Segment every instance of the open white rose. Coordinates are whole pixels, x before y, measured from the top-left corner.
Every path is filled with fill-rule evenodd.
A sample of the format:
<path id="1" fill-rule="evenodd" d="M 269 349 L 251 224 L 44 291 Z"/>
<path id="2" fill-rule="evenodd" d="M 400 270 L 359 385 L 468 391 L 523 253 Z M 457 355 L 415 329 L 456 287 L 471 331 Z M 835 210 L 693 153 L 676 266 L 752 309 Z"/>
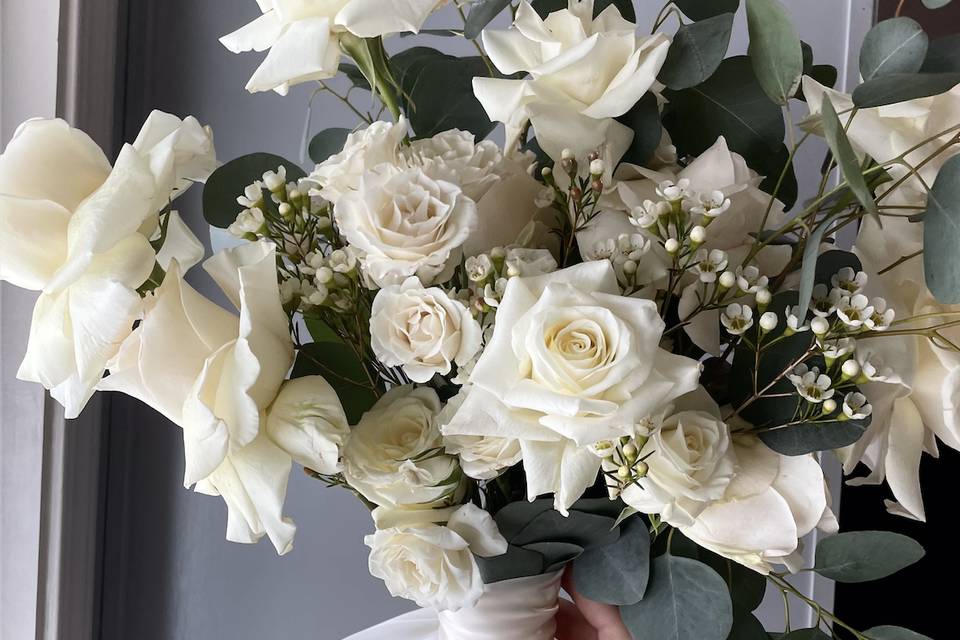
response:
<path id="1" fill-rule="evenodd" d="M 350 433 L 349 424 L 336 391 L 321 376 L 309 376 L 285 382 L 267 413 L 266 431 L 270 438 L 293 458 L 298 464 L 323 474 L 333 474 L 341 472 L 340 453 Z"/>
<path id="2" fill-rule="evenodd" d="M 453 611 L 474 605 L 484 591 L 484 583 L 474 556 L 491 557 L 506 553 L 508 545 L 488 513 L 471 503 L 455 509 L 394 512 L 379 508 L 373 512 L 378 528 L 376 533 L 365 538 L 365 542 L 371 549 L 368 568 L 373 576 L 383 579 L 392 596 L 411 599 L 420 606 Z"/>
<path id="3" fill-rule="evenodd" d="M 0 261 L 0 279 L 30 289 L 43 291 L 35 307 L 27 353 L 18 375 L 22 379 L 43 384 L 65 408 L 67 417 L 75 419 L 88 401 L 108 362 L 132 328 L 142 305 L 137 289 L 147 280 L 158 258 L 147 237 L 156 225 L 158 212 L 195 180 L 203 180 L 216 165 L 210 133 L 192 118 L 184 120 L 156 111 L 149 117 L 135 143 L 124 146 L 113 168 L 89 136 L 59 120 L 31 120 L 20 126 L 0 160 L 0 234 L 4 248 Z M 170 214 L 163 258 L 199 259 L 198 243 L 176 214 Z"/>
<path id="4" fill-rule="evenodd" d="M 256 0 L 263 15 L 236 31 L 220 39 L 221 43 L 233 53 L 270 51 L 245 87 L 251 92 L 274 90 L 284 96 L 292 85 L 336 76 L 341 57 L 340 36 L 345 30 L 359 37 L 368 38 L 403 32 L 418 32 L 427 18 L 444 0 L 405 0 L 401 2 L 384 2 L 378 0 Z"/>
<path id="5" fill-rule="evenodd" d="M 425 286 L 442 281 L 459 260 L 462 246 L 477 226 L 477 207 L 475 202 L 464 195 L 458 186 L 448 182 L 430 179 L 420 168 L 402 170 L 385 165 L 362 176 L 358 190 L 341 197 L 334 212 L 340 231 L 351 245 L 362 253 L 361 260 L 365 275 L 378 287 L 401 283 L 411 276 L 417 276 Z"/>
<path id="6" fill-rule="evenodd" d="M 397 123 L 378 121 L 349 135 L 342 152 L 317 165 L 309 178 L 321 185 L 317 194 L 336 205 L 343 195 L 357 190 L 364 174 L 384 164 L 391 165 L 398 165 L 400 156 L 399 151 L 401 143 L 407 135 L 409 125 L 406 117 L 402 116 Z"/>
<path id="7" fill-rule="evenodd" d="M 454 493 L 459 482 L 457 459 L 444 453 L 437 417 L 442 407 L 439 398 L 433 388 L 404 386 L 391 389 L 365 414 L 354 428 L 343 452 L 345 477 L 350 485 L 372 503 L 386 507 L 431 506 L 443 501 Z"/>
<path id="8" fill-rule="evenodd" d="M 750 436 L 736 436 L 733 442 L 738 469 L 722 499 L 713 502 L 698 514 L 693 525 L 678 527 L 681 532 L 700 546 L 764 574 L 769 573 L 775 565 L 786 565 L 793 573 L 802 568 L 803 559 L 800 553 L 800 540 L 818 527 L 828 533 L 835 533 L 839 527 L 831 510 L 829 496 L 821 467 L 812 455 L 793 457 L 783 456 L 769 449 L 757 438 Z"/>
<path id="9" fill-rule="evenodd" d="M 495 436 L 455 435 L 444 435 L 444 444 L 448 453 L 459 456 L 461 469 L 468 477 L 480 480 L 490 480 L 496 478 L 502 471 L 519 463 L 522 458 L 522 452 L 519 441 L 515 439 Z M 459 393 L 448 401 L 441 413 L 440 420 L 441 424 L 446 424 L 457 412 L 470 392 L 471 386 L 465 385 Z"/>
<path id="10" fill-rule="evenodd" d="M 611 167 L 615 165 L 631 143 L 634 132 L 613 119 L 628 112 L 654 84 L 667 55 L 670 39 L 662 34 L 638 38 L 636 25 L 625 20 L 613 4 L 594 19 L 594 0 L 570 0 L 568 9 L 555 12 L 543 20 L 527 0 L 521 0 L 513 26 L 507 30 L 484 30 L 483 43 L 495 66 L 505 75 L 528 72 L 528 79 L 474 78 L 474 91 L 491 119 L 505 123 L 508 131 L 508 147 L 514 147 L 526 121 L 532 122 L 538 142 L 552 158 L 559 160 L 562 149 L 570 147 L 579 157 L 603 147 L 611 149 Z"/>
<path id="11" fill-rule="evenodd" d="M 220 253 L 204 265 L 240 312 L 239 318 L 205 298 L 184 282 L 175 261 L 159 289 L 146 300 L 142 322 L 123 344 L 98 389 L 123 392 L 149 404 L 183 429 L 186 470 L 183 484 L 205 494 L 222 496 L 229 507 L 227 539 L 248 544 L 267 534 L 280 554 L 290 550 L 295 527 L 281 515 L 292 458 L 267 436 L 262 424 L 267 408 L 274 402 L 293 360 L 293 347 L 276 277 L 275 245 L 265 240 Z"/>
<path id="12" fill-rule="evenodd" d="M 451 372 L 453 364 L 463 365 L 470 361 L 480 348 L 482 340 L 482 329 L 470 312 L 460 301 L 451 298 L 440 288 L 425 289 L 417 278 L 409 278 L 401 285 L 388 286 L 378 293 L 372 305 L 370 326 L 372 347 L 379 360 L 389 367 L 400 366 L 412 381 L 425 384 L 436 374 L 445 375 Z"/>
<path id="13" fill-rule="evenodd" d="M 610 263 L 590 262 L 543 276 L 511 279 L 498 311 L 494 333 L 471 375 L 472 390 L 444 430 L 447 436 L 467 435 L 512 438 L 520 440 L 530 499 L 553 492 L 557 509 L 564 512 L 595 480 L 601 462 L 588 447 L 598 441 L 628 435 L 633 424 L 665 407 L 674 399 L 697 388 L 700 367 L 696 361 L 673 355 L 659 348 L 664 325 L 653 302 L 622 297 Z"/>
<path id="14" fill-rule="evenodd" d="M 640 452 L 648 466 L 647 474 L 625 489 L 621 495 L 625 503 L 643 513 L 660 514 L 663 520 L 674 526 L 691 526 L 697 517 L 710 503 L 723 497 L 735 473 L 737 462 L 731 440 L 730 428 L 719 418 L 719 412 L 690 409 L 670 413 L 656 421 L 646 447 Z"/>
<path id="15" fill-rule="evenodd" d="M 477 143 L 474 135 L 466 131 L 450 130 L 425 139 L 414 141 L 407 147 L 401 149 L 403 161 L 410 166 L 420 166 L 427 175 L 437 180 L 442 180 L 459 185 L 467 196 L 477 203 L 499 181 L 504 170 L 504 160 L 503 155 L 496 143 L 486 140 Z"/>

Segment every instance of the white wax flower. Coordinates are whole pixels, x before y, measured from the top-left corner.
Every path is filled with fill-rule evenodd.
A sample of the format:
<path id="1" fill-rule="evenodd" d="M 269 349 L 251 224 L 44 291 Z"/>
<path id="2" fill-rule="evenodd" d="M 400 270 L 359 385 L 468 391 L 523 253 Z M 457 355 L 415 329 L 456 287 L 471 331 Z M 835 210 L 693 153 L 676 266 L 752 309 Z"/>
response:
<path id="1" fill-rule="evenodd" d="M 362 253 L 361 261 L 365 274 L 371 282 L 381 287 L 401 283 L 411 276 L 417 276 L 425 286 L 445 280 L 443 276 L 459 262 L 461 248 L 478 224 L 477 205 L 455 184 L 431 179 L 419 168 L 403 170 L 383 165 L 379 170 L 366 173 L 362 176 L 358 190 L 341 197 L 334 211 L 340 230 L 351 245 Z"/>
<path id="2" fill-rule="evenodd" d="M 267 534 L 280 554 L 290 551 L 295 527 L 281 515 L 292 457 L 266 435 L 263 422 L 267 408 L 273 403 L 293 362 L 294 351 L 276 277 L 276 254 L 274 245 L 265 239 L 220 253 L 206 262 L 205 267 L 240 313 L 239 318 L 205 298 L 185 283 L 175 261 L 159 289 L 146 300 L 142 322 L 122 345 L 116 357 L 109 365 L 110 374 L 97 387 L 102 390 L 119 391 L 143 401 L 183 428 L 185 464 L 184 485 L 209 495 L 221 495 L 228 506 L 228 540 L 252 544 Z"/>
<path id="3" fill-rule="evenodd" d="M 397 507 L 416 505 L 433 505 L 446 499 L 455 489 L 458 483 L 456 458 L 444 453 L 438 422 L 438 415 L 442 407 L 436 392 L 428 387 L 403 386 L 392 389 L 384 395 L 354 428 L 343 452 L 344 475 L 350 485 L 371 502 L 380 506 Z"/>
<path id="4" fill-rule="evenodd" d="M 270 439 L 291 456 L 298 464 L 323 474 L 334 474 L 341 471 L 340 453 L 350 433 L 349 424 L 336 391 L 321 376 L 309 376 L 285 382 L 276 398 L 267 412 L 266 429 Z"/>
<path id="5" fill-rule="evenodd" d="M 613 119 L 629 111 L 653 86 L 670 46 L 670 39 L 662 34 L 645 37 L 637 36 L 637 25 L 625 20 L 613 4 L 594 19 L 594 0 L 571 0 L 567 9 L 555 12 L 543 20 L 527 0 L 523 0 L 517 9 L 513 26 L 507 30 L 486 29 L 483 34 L 483 43 L 495 66 L 505 75 L 527 72 L 527 79 L 474 78 L 474 90 L 491 119 L 507 124 L 508 147 L 513 147 L 525 123 L 532 122 L 539 144 L 553 159 L 560 159 L 563 149 L 568 148 L 578 157 L 603 147 L 610 149 L 604 165 L 613 168 L 632 140 L 631 130 Z"/>
<path id="6" fill-rule="evenodd" d="M 695 361 L 668 353 L 658 348 L 664 325 L 652 301 L 622 297 L 610 262 L 591 262 L 543 276 L 510 280 L 498 311 L 494 333 L 471 375 L 471 392 L 443 430 L 446 435 L 503 436 L 520 440 L 530 499 L 546 493 L 555 493 L 555 506 L 565 512 L 595 480 L 601 462 L 589 449 L 593 443 L 626 435 L 633 424 L 698 386 L 699 366 Z"/>
<path id="7" fill-rule="evenodd" d="M 340 34 L 347 31 L 359 37 L 368 38 L 403 32 L 418 32 L 429 15 L 447 0 L 410 0 L 386 3 L 374 0 L 256 0 L 263 14 L 250 23 L 221 39 L 221 44 L 234 53 L 269 50 L 268 54 L 247 84 L 247 91 L 256 92 L 273 90 L 285 96 L 292 85 L 333 77 L 337 74 L 341 57 Z"/>
<path id="8" fill-rule="evenodd" d="M 370 321 L 371 345 L 378 359 L 389 367 L 400 366 L 413 382 L 426 383 L 436 374 L 447 375 L 455 364 L 463 365 L 469 362 L 482 346 L 482 328 L 462 302 L 450 298 L 441 288 L 425 289 L 417 278 L 409 278 L 403 284 L 388 286 L 379 292 L 373 302 Z"/>
<path id="9" fill-rule="evenodd" d="M 88 136 L 61 120 L 31 120 L 20 126 L 0 160 L 0 232 L 4 247 L 0 262 L 0 279 L 22 287 L 43 292 L 36 304 L 26 356 L 18 374 L 21 379 L 43 384 L 65 408 L 68 419 L 77 417 L 91 396 L 108 362 L 131 330 L 143 304 L 137 290 L 146 281 L 158 260 L 163 267 L 175 259 L 190 267 L 202 258 L 202 247 L 177 214 L 170 213 L 167 239 L 159 257 L 148 241 L 156 229 L 159 212 L 194 180 L 204 180 L 216 165 L 211 134 L 193 118 L 181 119 L 156 111 L 148 119 L 135 142 L 124 146 L 113 168 L 102 152 Z"/>
<path id="10" fill-rule="evenodd" d="M 473 606 L 484 592 L 484 583 L 474 556 L 489 557 L 501 555 L 507 551 L 508 545 L 489 514 L 471 503 L 455 509 L 392 511 L 379 508 L 373 512 L 379 531 L 365 538 L 365 542 L 371 549 L 369 568 L 371 575 L 383 579 L 392 596 L 411 599 L 420 606 L 452 611 Z"/>

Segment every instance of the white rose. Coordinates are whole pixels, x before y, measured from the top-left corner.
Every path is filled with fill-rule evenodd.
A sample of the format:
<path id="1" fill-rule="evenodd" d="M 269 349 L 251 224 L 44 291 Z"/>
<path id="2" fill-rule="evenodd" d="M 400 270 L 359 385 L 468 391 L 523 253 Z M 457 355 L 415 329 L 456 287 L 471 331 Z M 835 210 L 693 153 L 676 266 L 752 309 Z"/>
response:
<path id="1" fill-rule="evenodd" d="M 421 167 L 427 175 L 437 180 L 442 180 L 459 185 L 467 196 L 477 202 L 501 179 L 500 174 L 504 160 L 499 147 L 491 141 L 483 141 L 476 143 L 474 135 L 465 131 L 451 130 L 438 134 L 432 138 L 415 141 L 400 151 L 407 165 Z"/>
<path id="2" fill-rule="evenodd" d="M 321 185 L 318 194 L 335 205 L 339 202 L 340 197 L 359 188 L 361 179 L 364 174 L 384 164 L 395 165 L 399 163 L 399 148 L 408 131 L 408 122 L 402 115 L 398 123 L 378 121 L 349 135 L 342 151 L 316 166 L 309 179 Z"/>
<path id="3" fill-rule="evenodd" d="M 459 483 L 457 459 L 445 454 L 437 420 L 442 405 L 435 391 L 426 387 L 403 386 L 391 389 L 365 414 L 354 428 L 343 452 L 344 475 L 350 485 L 372 503 L 390 507 L 421 505 L 432 505 L 446 500 L 454 494 Z"/>
<path id="4" fill-rule="evenodd" d="M 674 526 L 691 526 L 698 515 L 713 501 L 722 498 L 735 473 L 736 463 L 729 427 L 714 413 L 696 410 L 685 410 L 665 417 L 655 427 L 645 448 L 640 451 L 648 467 L 648 473 L 623 491 L 622 498 L 630 506 L 643 513 L 660 514 L 663 520 Z"/>
<path id="5" fill-rule="evenodd" d="M 774 565 L 786 565 L 793 573 L 802 567 L 803 558 L 800 553 L 800 540 L 818 527 L 830 534 L 838 530 L 837 522 L 830 508 L 830 498 L 821 467 L 812 455 L 792 457 L 779 455 L 753 436 L 737 436 L 734 440 L 734 450 L 738 465 L 737 472 L 723 498 L 712 503 L 698 515 L 693 525 L 678 527 L 683 534 L 701 546 L 764 574 L 773 570 Z M 751 526 L 760 522 L 763 526 Z"/>
<path id="6" fill-rule="evenodd" d="M 412 381 L 425 384 L 436 374 L 446 375 L 451 371 L 453 364 L 464 365 L 481 349 L 482 329 L 466 307 L 460 302 L 449 297 L 441 288 L 424 289 L 417 278 L 409 278 L 401 285 L 388 286 L 378 293 L 372 305 L 370 328 L 372 349 L 380 361 L 391 367 L 400 366 Z"/>
<path id="7" fill-rule="evenodd" d="M 347 31 L 364 38 L 381 36 L 393 33 L 419 31 L 425 20 L 444 0 L 410 0 L 386 3 L 377 0 L 257 0 L 263 15 L 236 31 L 220 39 L 221 43 L 233 53 L 270 50 L 266 58 L 245 87 L 251 92 L 274 90 L 284 96 L 292 85 L 333 77 L 337 74 L 341 57 L 340 34 Z"/>
<path id="8" fill-rule="evenodd" d="M 469 477 L 480 480 L 490 480 L 496 478 L 502 471 L 519 463 L 522 458 L 522 452 L 519 441 L 515 439 L 494 436 L 444 435 L 444 444 L 448 453 L 459 456 L 461 469 Z M 449 400 L 441 413 L 440 424 L 445 426 L 460 408 L 472 389 L 469 385 L 465 385 L 458 394 Z"/>
<path id="9" fill-rule="evenodd" d="M 401 170 L 384 165 L 378 170 L 363 174 L 358 191 L 343 195 L 334 212 L 340 230 L 349 243 L 361 252 L 365 276 L 380 287 L 401 283 L 411 276 L 418 276 L 425 286 L 445 280 L 461 256 L 461 247 L 477 226 L 477 205 L 454 184 L 429 178 L 420 168 Z"/>
<path id="10" fill-rule="evenodd" d="M 601 462 L 588 448 L 598 441 L 627 435 L 633 425 L 698 386 L 699 366 L 695 361 L 671 354 L 659 348 L 664 326 L 653 302 L 622 297 L 611 264 L 593 261 L 540 277 L 511 279 L 498 311 L 494 333 L 471 375 L 472 390 L 443 432 L 447 435 L 496 436 L 520 440 L 530 499 L 554 492 L 557 510 L 565 511 L 594 482 Z"/>
<path id="11" fill-rule="evenodd" d="M 397 513 L 378 509 L 373 513 L 379 530 L 364 541 L 370 547 L 369 570 L 373 576 L 383 579 L 392 596 L 411 599 L 420 606 L 453 611 L 474 605 L 484 592 L 484 584 L 474 556 L 491 557 L 506 553 L 508 546 L 489 513 L 471 504 L 456 509 L 424 510 Z"/>
<path id="12" fill-rule="evenodd" d="M 268 407 L 274 402 L 293 360 L 293 348 L 276 278 L 275 245 L 265 240 L 220 253 L 204 265 L 240 312 L 239 318 L 205 298 L 183 281 L 177 262 L 172 263 L 161 287 L 146 300 L 143 318 L 136 330 L 124 341 L 115 359 L 109 364 L 110 373 L 97 388 L 123 392 L 149 404 L 183 429 L 185 461 L 184 484 L 209 495 L 222 495 L 228 507 L 228 540 L 249 543 L 268 535 L 280 554 L 290 550 L 295 527 L 281 515 L 292 458 L 265 435 L 262 420 Z"/>
<path id="13" fill-rule="evenodd" d="M 341 472 L 340 453 L 350 433 L 349 425 L 344 410 L 335 390 L 321 376 L 310 376 L 285 382 L 267 413 L 266 429 L 270 439 L 290 455 L 298 464 L 324 474 L 335 474 Z"/>
<path id="14" fill-rule="evenodd" d="M 528 79 L 475 78 L 474 91 L 491 119 L 508 124 L 508 147 L 514 146 L 526 120 L 532 122 L 538 142 L 551 157 L 559 160 L 562 149 L 570 148 L 580 157 L 605 145 L 614 150 L 611 160 L 613 167 L 626 150 L 633 137 L 633 131 L 613 120 L 631 109 L 652 86 L 666 58 L 671 39 L 661 34 L 638 38 L 635 24 L 625 21 L 617 8 L 611 5 L 594 20 L 594 0 L 570 0 L 569 9 L 552 13 L 544 21 L 527 0 L 523 0 L 517 10 L 514 25 L 508 30 L 485 30 L 482 41 L 495 66 L 504 74 L 529 73 Z"/>
<path id="15" fill-rule="evenodd" d="M 4 248 L 0 261 L 0 278 L 22 287 L 44 291 L 36 304 L 27 352 L 18 376 L 43 385 L 65 406 L 67 418 L 76 418 L 88 401 L 108 362 L 132 328 L 143 304 L 136 290 L 146 281 L 158 259 L 163 265 L 173 258 L 195 262 L 203 255 L 200 244 L 176 214 L 170 214 L 167 238 L 159 258 L 147 239 L 157 222 L 157 214 L 193 180 L 203 180 L 215 165 L 210 133 L 192 118 L 183 121 L 162 112 L 153 112 L 134 144 L 124 146 L 113 168 L 91 138 L 60 120 L 31 120 L 20 126 L 0 160 L 0 235 Z"/>

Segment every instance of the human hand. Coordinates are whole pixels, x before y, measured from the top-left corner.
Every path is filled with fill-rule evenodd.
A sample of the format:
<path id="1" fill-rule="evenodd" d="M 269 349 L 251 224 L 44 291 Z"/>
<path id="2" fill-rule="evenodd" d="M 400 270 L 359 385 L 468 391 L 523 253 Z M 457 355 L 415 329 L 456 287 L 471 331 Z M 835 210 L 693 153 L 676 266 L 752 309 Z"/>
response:
<path id="1" fill-rule="evenodd" d="M 574 599 L 573 603 L 561 598 L 559 611 L 557 615 L 557 640 L 632 640 L 631 635 L 623 624 L 618 607 L 590 600 L 576 591 L 573 580 L 573 565 L 569 564 L 565 571 L 562 583 L 565 590 Z"/>

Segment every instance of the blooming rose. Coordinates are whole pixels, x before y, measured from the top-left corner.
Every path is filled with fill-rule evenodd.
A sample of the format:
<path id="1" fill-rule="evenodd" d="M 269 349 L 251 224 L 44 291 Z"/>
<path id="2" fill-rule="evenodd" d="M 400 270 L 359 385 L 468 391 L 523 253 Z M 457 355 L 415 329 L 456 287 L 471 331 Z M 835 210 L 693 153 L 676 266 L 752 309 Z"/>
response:
<path id="1" fill-rule="evenodd" d="M 569 8 L 542 19 L 527 0 L 523 0 L 518 7 L 513 26 L 507 30 L 486 30 L 483 34 L 483 43 L 495 66 L 506 76 L 524 72 L 529 74 L 528 79 L 474 78 L 474 91 L 491 119 L 505 123 L 508 130 L 508 147 L 515 146 L 526 121 L 532 122 L 539 144 L 553 159 L 559 159 L 562 149 L 569 148 L 581 157 L 603 146 L 608 147 L 612 167 L 632 142 L 633 131 L 613 119 L 628 112 L 653 85 L 667 55 L 670 39 L 662 34 L 638 38 L 635 25 L 625 20 L 613 4 L 594 19 L 594 0 L 570 0 Z"/>
<path id="2" fill-rule="evenodd" d="M 401 149 L 402 160 L 405 164 L 422 168 L 426 174 L 435 179 L 442 180 L 458 185 L 468 197 L 477 202 L 501 179 L 501 173 L 505 173 L 504 160 L 503 155 L 496 143 L 486 140 L 476 143 L 474 134 L 465 131 L 450 130 L 425 139 L 414 141 L 407 147 Z"/>
<path id="3" fill-rule="evenodd" d="M 803 567 L 799 540 L 818 527 L 829 534 L 838 530 L 837 522 L 830 508 L 830 499 L 821 467 L 812 455 L 793 457 L 779 455 L 753 436 L 736 436 L 732 442 L 738 468 L 722 499 L 713 502 L 697 515 L 693 525 L 678 527 L 683 534 L 701 546 L 764 574 L 769 573 L 775 565 L 786 565 L 793 573 Z"/>
<path id="4" fill-rule="evenodd" d="M 412 600 L 422 607 L 431 607 L 441 610 L 456 610 L 474 605 L 484 591 L 484 583 L 474 556 L 489 557 L 501 555 L 507 551 L 508 545 L 488 513 L 471 503 L 458 508 L 394 512 L 379 508 L 373 512 L 378 528 L 376 533 L 365 538 L 365 543 L 370 547 L 369 570 L 373 576 L 383 579 L 391 595 Z"/>
<path id="5" fill-rule="evenodd" d="M 340 452 L 350 432 L 348 421 L 336 391 L 321 376 L 309 376 L 285 382 L 268 411 L 266 427 L 268 436 L 298 463 L 305 467 L 324 474 L 335 474 L 341 471 Z"/>
<path id="6" fill-rule="evenodd" d="M 623 500 L 630 506 L 643 513 L 660 514 L 663 520 L 674 526 L 691 526 L 697 517 L 710 503 L 723 497 L 726 490 L 734 476 L 737 462 L 731 440 L 730 428 L 719 418 L 719 412 L 713 404 L 713 411 L 694 409 L 683 410 L 661 417 L 654 426 L 649 441 L 640 454 L 651 454 L 644 459 L 649 468 L 647 474 L 625 489 L 622 494 Z"/>
<path id="7" fill-rule="evenodd" d="M 317 165 L 309 179 L 322 185 L 317 194 L 336 205 L 342 195 L 358 190 L 363 174 L 384 164 L 399 165 L 399 148 L 407 133 L 409 124 L 405 117 L 401 116 L 397 123 L 378 121 L 365 128 L 352 133 L 348 137 L 342 152 Z"/>
<path id="8" fill-rule="evenodd" d="M 514 438 L 520 440 L 530 499 L 553 491 L 557 510 L 565 511 L 595 480 L 601 461 L 588 448 L 598 441 L 629 435 L 632 425 L 698 386 L 699 366 L 696 361 L 673 355 L 659 348 L 664 326 L 653 301 L 621 297 L 612 265 L 602 262 L 590 262 L 543 276 L 511 279 L 499 308 L 494 333 L 471 375 L 472 390 L 443 432 L 449 436 L 466 435 Z"/>
<path id="9" fill-rule="evenodd" d="M 459 260 L 462 245 L 477 226 L 477 208 L 475 202 L 464 195 L 461 189 L 452 183 L 431 179 L 419 168 L 403 170 L 385 165 L 362 176 L 358 190 L 341 197 L 334 212 L 340 230 L 349 243 L 362 253 L 361 261 L 366 275 L 375 285 L 382 287 L 401 283 L 411 276 L 418 276 L 425 286 L 446 279 L 445 275 Z"/>
<path id="10" fill-rule="evenodd" d="M 351 486 L 374 504 L 391 507 L 435 504 L 443 501 L 454 492 L 459 482 L 456 458 L 444 453 L 442 439 L 437 422 L 437 416 L 441 409 L 441 403 L 434 389 L 404 386 L 391 389 L 365 414 L 354 428 L 343 452 L 345 477 Z"/>
<path id="11" fill-rule="evenodd" d="M 266 58 L 245 87 L 251 92 L 274 90 L 284 96 L 292 85 L 333 77 L 337 74 L 341 58 L 340 35 L 346 31 L 363 38 L 373 37 L 402 32 L 418 32 L 426 19 L 444 0 L 409 0 L 385 3 L 378 0 L 257 0 L 263 15 L 236 31 L 220 39 L 221 43 L 233 53 L 270 50 Z"/>
<path id="12" fill-rule="evenodd" d="M 523 458 L 519 441 L 515 439 L 493 436 L 444 435 L 444 444 L 447 452 L 458 456 L 462 470 L 469 477 L 480 480 L 490 480 L 498 476 L 500 472 L 517 464 Z M 441 424 L 447 423 L 459 409 L 472 388 L 468 385 L 463 387 L 459 393 L 448 401 L 441 413 L 440 420 Z"/>
<path id="13" fill-rule="evenodd" d="M 26 356 L 18 374 L 21 379 L 41 383 L 65 406 L 67 418 L 76 418 L 88 401 L 108 362 L 130 331 L 142 305 L 137 289 L 146 281 L 158 259 L 163 265 L 174 259 L 196 262 L 202 255 L 199 244 L 176 214 L 169 214 L 166 242 L 158 258 L 148 239 L 157 225 L 157 213 L 194 180 L 203 180 L 216 165 L 210 133 L 193 118 L 181 119 L 155 111 L 148 119 L 135 143 L 124 146 L 113 168 L 97 145 L 86 135 L 61 120 L 31 120 L 20 126 L 0 160 L 0 233 L 4 247 L 0 262 L 0 278 L 19 286 L 43 292 L 36 304 Z"/>
<path id="14" fill-rule="evenodd" d="M 177 262 L 172 263 L 161 287 L 146 300 L 142 322 L 124 343 L 109 366 L 110 374 L 98 385 L 101 390 L 120 391 L 146 402 L 184 430 L 185 486 L 196 485 L 196 491 L 223 497 L 229 509 L 227 539 L 238 542 L 255 542 L 266 533 L 281 554 L 290 550 L 295 527 L 281 515 L 292 458 L 266 435 L 261 420 L 275 399 L 293 361 L 293 347 L 277 284 L 275 245 L 265 240 L 220 253 L 204 265 L 240 312 L 239 318 L 200 295 L 183 281 Z"/>
<path id="15" fill-rule="evenodd" d="M 379 360 L 388 366 L 400 366 L 413 382 L 426 383 L 436 374 L 447 375 L 451 370 L 454 362 L 460 365 L 467 364 L 480 348 L 482 339 L 482 329 L 466 307 L 459 301 L 450 298 L 441 288 L 424 289 L 417 278 L 409 278 L 401 285 L 388 286 L 378 293 L 372 305 L 370 328 L 372 347 Z"/>

